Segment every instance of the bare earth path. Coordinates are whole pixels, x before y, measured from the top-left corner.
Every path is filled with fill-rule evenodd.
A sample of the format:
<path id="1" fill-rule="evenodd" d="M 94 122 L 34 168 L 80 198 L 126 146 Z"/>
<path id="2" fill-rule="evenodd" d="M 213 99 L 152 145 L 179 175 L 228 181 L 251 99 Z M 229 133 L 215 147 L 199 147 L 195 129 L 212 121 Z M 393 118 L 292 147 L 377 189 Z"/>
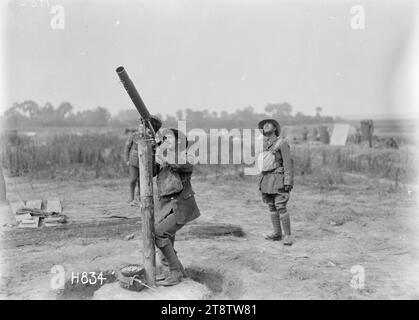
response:
<path id="1" fill-rule="evenodd" d="M 221 277 L 215 298 L 252 299 L 419 299 L 419 216 L 416 195 L 405 190 L 389 192 L 389 186 L 376 181 L 347 175 L 344 183 L 322 190 L 314 178 L 298 179 L 289 203 L 293 232 L 296 242 L 292 247 L 284 247 L 281 242 L 266 242 L 263 237 L 271 229 L 268 212 L 260 199 L 255 179 L 236 180 L 194 177 L 193 184 L 202 214 L 195 224 L 224 223 L 240 226 L 245 233 L 244 237 L 227 236 L 210 238 L 201 238 L 189 234 L 188 227 L 180 231 L 176 247 L 183 264 L 193 273 L 216 274 Z M 112 216 L 139 218 L 139 209 L 126 204 L 127 184 L 125 180 L 60 181 L 30 180 L 23 178 L 12 178 L 6 180 L 10 201 L 17 198 L 28 199 L 55 197 L 63 198 L 64 212 L 73 224 L 80 224 L 79 236 L 69 236 L 67 231 L 55 232 L 53 237 L 31 242 L 31 230 L 25 231 L 23 243 L 14 240 L 18 233 L 9 228 L 2 228 L 0 299 L 56 299 L 56 293 L 50 287 L 51 269 L 55 264 L 64 266 L 67 278 L 74 272 L 114 269 L 124 263 L 141 262 L 141 238 L 138 220 L 108 219 Z M 363 288 L 350 286 L 354 276 L 361 275 L 358 270 L 363 270 L 365 279 Z M 134 240 L 124 240 L 125 236 L 134 232 Z M 105 224 L 110 220 L 119 222 Z M 89 229 L 82 226 L 90 223 Z"/>

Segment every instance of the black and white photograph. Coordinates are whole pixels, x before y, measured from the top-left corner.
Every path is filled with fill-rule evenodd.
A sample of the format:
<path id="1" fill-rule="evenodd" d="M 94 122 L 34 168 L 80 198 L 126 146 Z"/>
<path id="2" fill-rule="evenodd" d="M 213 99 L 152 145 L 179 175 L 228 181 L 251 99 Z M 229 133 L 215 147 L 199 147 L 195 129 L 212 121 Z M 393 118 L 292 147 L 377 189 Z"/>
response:
<path id="1" fill-rule="evenodd" d="M 256 316 L 262 312 L 261 300 L 418 300 L 419 292 L 419 0 L 0 0 L 0 172 L 0 300 L 160 300 L 156 313 L 166 319 L 205 316 Z"/>

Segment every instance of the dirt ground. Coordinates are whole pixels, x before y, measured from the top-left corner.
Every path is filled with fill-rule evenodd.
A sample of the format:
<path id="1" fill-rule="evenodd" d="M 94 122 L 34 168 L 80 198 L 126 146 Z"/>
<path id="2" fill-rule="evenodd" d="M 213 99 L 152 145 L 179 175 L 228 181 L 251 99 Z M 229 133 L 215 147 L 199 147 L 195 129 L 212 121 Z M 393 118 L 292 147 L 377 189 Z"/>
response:
<path id="1" fill-rule="evenodd" d="M 238 179 L 193 177 L 193 183 L 197 202 L 201 210 L 201 217 L 180 231 L 175 246 L 182 261 L 192 278 L 207 284 L 214 293 L 213 298 L 230 299 L 419 299 L 419 223 L 417 193 L 403 187 L 395 193 L 387 182 L 345 173 L 341 183 L 324 187 L 315 176 L 298 178 L 288 206 L 292 221 L 292 229 L 296 242 L 292 247 L 284 247 L 281 242 L 267 242 L 263 236 L 271 230 L 269 214 L 260 197 L 255 179 Z M 32 182 L 26 178 L 7 178 L 8 199 L 45 199 L 49 197 L 58 197 L 63 200 L 64 212 L 70 220 L 68 227 L 54 230 L 18 230 L 8 227 L 2 229 L 0 299 L 57 299 L 57 291 L 51 290 L 52 268 L 55 264 L 64 266 L 67 280 L 72 272 L 115 270 L 120 264 L 142 262 L 139 208 L 127 205 L 127 180 L 57 181 L 36 180 Z M 192 232 L 194 226 L 229 224 L 243 228 L 244 236 L 235 235 L 204 237 Z M 354 278 L 364 275 L 364 285 L 354 285 Z M 133 233 L 135 238 L 126 241 L 126 236 Z M 70 295 L 65 298 L 82 298 Z"/>

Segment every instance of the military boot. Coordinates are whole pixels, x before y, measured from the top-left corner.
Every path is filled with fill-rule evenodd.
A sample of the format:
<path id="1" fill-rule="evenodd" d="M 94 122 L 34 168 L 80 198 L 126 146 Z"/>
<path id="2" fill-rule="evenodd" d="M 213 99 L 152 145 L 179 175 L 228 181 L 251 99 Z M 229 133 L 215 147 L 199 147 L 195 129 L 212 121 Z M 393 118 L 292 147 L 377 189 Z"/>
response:
<path id="1" fill-rule="evenodd" d="M 159 282 L 159 285 L 166 286 L 172 286 L 177 284 L 180 283 L 183 277 L 182 272 L 179 270 L 170 270 L 167 276 L 163 281 Z"/>
<path id="2" fill-rule="evenodd" d="M 291 233 L 290 220 L 289 213 L 285 213 L 281 215 L 281 220 L 284 231 L 284 235 L 285 235 L 283 243 L 285 245 L 291 245 L 295 242 L 294 241 L 292 238 Z"/>
<path id="3" fill-rule="evenodd" d="M 178 259 L 178 263 L 180 271 L 181 271 L 184 278 L 187 278 L 187 275 L 184 268 L 179 259 L 179 257 Z M 179 256 L 177 254 L 177 252 L 174 248 L 175 236 L 177 235 L 174 235 L 170 237 L 170 240 L 172 244 L 173 249 L 177 257 Z"/>
<path id="4" fill-rule="evenodd" d="M 156 281 L 161 281 L 165 279 L 168 276 L 169 272 L 169 265 L 167 259 L 160 253 L 161 254 L 162 270 L 156 276 Z M 183 277 L 187 279 L 187 275 L 185 270 L 182 264 L 178 258 L 178 267 L 181 272 Z M 174 250 L 176 255 L 177 257 L 177 253 L 176 250 Z"/>
<path id="5" fill-rule="evenodd" d="M 280 221 L 280 217 L 278 213 L 279 212 L 276 212 L 271 214 L 271 221 L 273 225 L 274 231 L 274 232 L 266 236 L 265 237 L 266 240 L 275 241 L 280 241 L 282 238 L 282 234 Z"/>
<path id="6" fill-rule="evenodd" d="M 162 281 L 166 279 L 169 275 L 170 271 L 168 268 L 163 268 L 156 276 L 156 281 Z M 185 270 L 183 266 L 179 260 L 179 269 L 181 273 L 183 278 L 187 278 L 187 275 Z"/>
<path id="7" fill-rule="evenodd" d="M 187 275 L 185 270 L 183 266 L 180 261 L 179 259 L 179 268 L 182 274 L 183 278 L 187 278 Z"/>
<path id="8" fill-rule="evenodd" d="M 161 281 L 165 280 L 167 276 L 168 276 L 170 271 L 167 267 L 162 267 L 164 268 L 161 268 L 160 272 L 156 274 L 156 281 Z"/>
<path id="9" fill-rule="evenodd" d="M 173 278 L 173 274 L 171 277 L 172 270 L 175 270 L 179 272 L 182 277 L 182 271 L 180 271 L 184 268 L 179 265 L 181 265 L 176 253 L 174 249 L 173 248 L 172 243 L 170 240 L 167 244 L 162 247 L 159 248 L 161 252 L 161 253 L 167 262 L 168 263 L 168 267 L 170 270 L 168 274 L 166 275 L 163 271 L 163 274 L 159 274 L 158 278 L 160 279 L 164 278 L 163 282 L 171 278 Z M 173 283 L 173 280 L 169 281 Z M 162 258 L 162 262 L 164 261 Z M 157 281 L 157 276 L 156 279 Z"/>

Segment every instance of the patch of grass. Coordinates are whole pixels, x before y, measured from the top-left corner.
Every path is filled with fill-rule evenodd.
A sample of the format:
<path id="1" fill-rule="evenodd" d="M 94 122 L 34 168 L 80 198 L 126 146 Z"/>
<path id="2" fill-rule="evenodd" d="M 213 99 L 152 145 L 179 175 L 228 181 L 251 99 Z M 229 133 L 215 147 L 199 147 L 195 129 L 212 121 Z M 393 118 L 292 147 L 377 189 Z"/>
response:
<path id="1" fill-rule="evenodd" d="M 97 133 L 75 134 L 67 133 L 51 136 L 38 140 L 32 137 L 14 135 L 2 135 L 0 139 L 2 151 L 1 156 L 2 165 L 9 176 L 18 176 L 25 175 L 53 179 L 64 177 L 78 177 L 87 179 L 102 178 L 119 178 L 128 176 L 128 168 L 125 163 L 123 151 L 126 137 L 111 132 L 109 133 Z M 295 174 L 305 177 L 313 175 L 317 180 L 319 189 L 326 191 L 335 190 L 338 185 L 346 183 L 342 172 L 350 172 L 362 174 L 378 178 L 384 178 L 394 180 L 396 190 L 399 183 L 417 180 L 418 175 L 417 164 L 417 154 L 405 147 L 398 150 L 381 148 L 373 149 L 355 145 L 348 145 L 344 147 L 335 147 L 326 145 L 292 144 L 291 150 L 294 161 Z M 228 179 L 241 180 L 245 178 L 244 172 L 245 164 L 231 164 L 215 165 L 197 164 L 194 169 L 194 175 L 222 177 Z M 233 149 L 230 147 L 230 163 L 232 158 Z"/>

